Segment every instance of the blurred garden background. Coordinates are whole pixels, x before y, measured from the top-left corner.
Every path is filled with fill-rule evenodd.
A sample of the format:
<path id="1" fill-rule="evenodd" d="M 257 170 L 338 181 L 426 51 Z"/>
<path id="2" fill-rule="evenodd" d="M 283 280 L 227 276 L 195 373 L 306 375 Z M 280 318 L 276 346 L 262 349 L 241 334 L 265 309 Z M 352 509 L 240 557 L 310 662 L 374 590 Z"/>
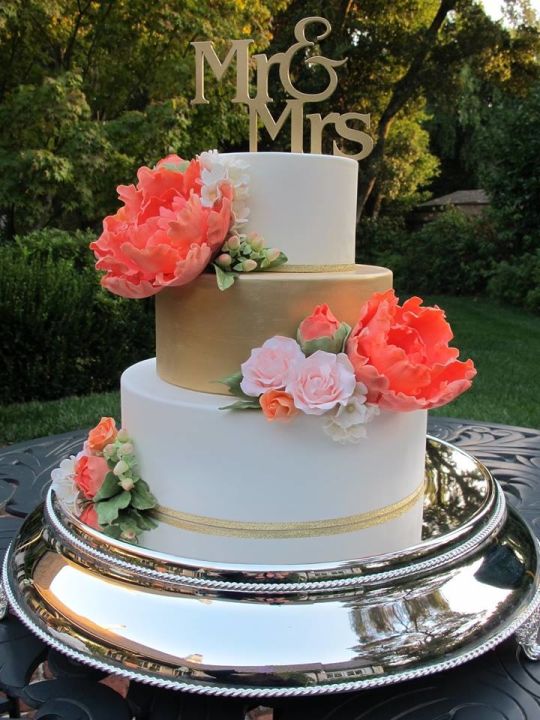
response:
<path id="1" fill-rule="evenodd" d="M 116 185 L 134 182 L 137 169 L 173 152 L 188 158 L 209 147 L 225 151 L 247 149 L 248 121 L 245 106 L 231 103 L 236 75 L 228 71 L 220 84 L 208 78 L 210 105 L 190 105 L 194 94 L 194 40 L 213 39 L 221 58 L 229 38 L 254 38 L 253 50 L 271 55 L 292 45 L 294 24 L 303 17 L 321 15 L 329 19 L 334 30 L 319 48 L 325 57 L 349 58 L 333 98 L 307 112 L 371 112 L 374 152 L 359 164 L 358 261 L 392 267 L 399 295 L 418 294 L 445 307 L 464 357 L 473 357 L 479 372 L 472 390 L 442 410 L 440 414 L 533 427 L 540 426 L 540 26 L 536 6 L 528 0 L 504 0 L 484 5 L 481 0 L 249 0 L 173 0 L 151 3 L 141 0 L 2 0 L 0 16 L 0 445 L 94 425 L 103 414 L 119 417 L 118 381 L 124 367 L 154 354 L 153 302 L 120 299 L 101 289 L 88 243 L 99 235 L 102 217 L 117 210 Z M 310 93 L 327 86 L 326 76 L 300 62 L 292 68 L 294 84 Z M 270 75 L 271 112 L 278 117 L 284 97 L 278 76 Z M 262 130 L 259 149 L 288 149 L 286 130 L 272 144 Z"/>

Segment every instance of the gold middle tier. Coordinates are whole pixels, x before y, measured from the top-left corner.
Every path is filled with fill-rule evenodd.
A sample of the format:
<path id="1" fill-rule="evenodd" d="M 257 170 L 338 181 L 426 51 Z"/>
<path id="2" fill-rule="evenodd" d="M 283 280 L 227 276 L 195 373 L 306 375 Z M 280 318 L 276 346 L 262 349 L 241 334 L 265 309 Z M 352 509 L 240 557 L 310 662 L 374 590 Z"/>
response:
<path id="1" fill-rule="evenodd" d="M 223 292 L 218 289 L 214 275 L 203 275 L 194 282 L 184 287 L 166 289 L 156 296 L 156 341 L 158 374 L 165 381 L 191 390 L 228 395 L 227 388 L 215 381 L 240 370 L 240 366 L 249 356 L 252 349 L 261 346 L 264 341 L 276 335 L 295 337 L 298 324 L 312 312 L 316 305 L 326 303 L 338 319 L 353 326 L 357 321 L 360 308 L 373 292 L 389 290 L 392 286 L 392 273 L 388 269 L 374 266 L 356 265 L 351 271 L 311 273 L 270 272 L 248 274 L 238 277 L 233 287 Z"/>

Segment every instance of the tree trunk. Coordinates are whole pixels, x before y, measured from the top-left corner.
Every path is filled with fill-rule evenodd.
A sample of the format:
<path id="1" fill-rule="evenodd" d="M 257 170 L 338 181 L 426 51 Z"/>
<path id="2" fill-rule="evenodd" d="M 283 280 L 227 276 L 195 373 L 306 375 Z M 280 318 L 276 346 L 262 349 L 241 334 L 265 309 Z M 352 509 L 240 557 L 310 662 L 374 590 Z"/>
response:
<path id="1" fill-rule="evenodd" d="M 441 0 L 439 8 L 430 26 L 426 31 L 423 39 L 420 43 L 418 51 L 405 74 L 396 84 L 389 102 L 382 114 L 377 129 L 374 148 L 370 156 L 364 161 L 358 189 L 357 223 L 361 220 L 366 208 L 366 204 L 373 190 L 384 158 L 386 142 L 391 125 L 396 116 L 413 96 L 418 86 L 422 69 L 429 54 L 435 45 L 438 33 L 449 12 L 454 9 L 457 4 L 458 0 Z"/>
<path id="2" fill-rule="evenodd" d="M 375 221 L 379 217 L 382 205 L 384 199 L 384 195 L 376 188 L 372 192 L 372 209 L 371 216 Z"/>

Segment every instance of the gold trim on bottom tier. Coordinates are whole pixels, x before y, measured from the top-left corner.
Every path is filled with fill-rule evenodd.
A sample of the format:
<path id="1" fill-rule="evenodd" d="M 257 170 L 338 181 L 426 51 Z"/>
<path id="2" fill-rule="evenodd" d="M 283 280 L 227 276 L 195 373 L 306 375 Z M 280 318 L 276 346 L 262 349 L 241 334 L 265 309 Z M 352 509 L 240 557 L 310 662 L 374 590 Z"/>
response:
<path id="1" fill-rule="evenodd" d="M 158 506 L 152 514 L 158 519 L 170 525 L 189 531 L 207 535 L 231 536 L 257 539 L 314 537 L 354 532 L 398 518 L 414 506 L 424 492 L 424 481 L 419 487 L 406 497 L 395 503 L 368 512 L 325 520 L 282 523 L 270 522 L 245 522 L 215 518 L 177 511 L 169 507 Z"/>
<path id="2" fill-rule="evenodd" d="M 268 269 L 267 272 L 302 273 L 317 273 L 340 272 L 355 272 L 357 266 L 353 263 L 345 264 L 310 265 L 293 264 L 287 264 Z"/>

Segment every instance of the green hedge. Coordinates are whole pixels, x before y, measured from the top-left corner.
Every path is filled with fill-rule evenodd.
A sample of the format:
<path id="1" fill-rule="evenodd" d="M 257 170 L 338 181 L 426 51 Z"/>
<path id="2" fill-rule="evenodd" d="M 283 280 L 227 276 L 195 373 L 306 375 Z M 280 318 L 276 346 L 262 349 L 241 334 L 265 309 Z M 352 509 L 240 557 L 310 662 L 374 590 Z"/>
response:
<path id="1" fill-rule="evenodd" d="M 540 250 L 517 257 L 506 257 L 489 214 L 476 218 L 470 218 L 455 210 L 448 210 L 418 230 L 412 232 L 407 229 L 403 218 L 384 218 L 364 221 L 359 229 L 358 254 L 361 262 L 370 262 L 392 268 L 394 275 L 394 284 L 398 292 L 429 294 L 472 295 L 487 295 L 500 301 L 540 313 Z"/>
<path id="2" fill-rule="evenodd" d="M 512 262 L 503 261 L 497 265 L 488 283 L 488 292 L 490 296 L 507 303 L 525 308 L 540 314 L 540 249 L 535 253 L 527 253 Z"/>
<path id="3" fill-rule="evenodd" d="M 110 295 L 100 287 L 92 255 L 88 248 L 89 234 L 47 230 L 24 237 L 0 248 L 0 316 L 2 320 L 2 331 L 0 335 L 0 382 L 3 403 L 33 400 L 47 400 L 75 394 L 84 394 L 118 387 L 120 374 L 127 366 L 154 353 L 154 321 L 152 301 L 130 301 Z"/>
<path id="4" fill-rule="evenodd" d="M 408 232 L 403 219 L 383 219 L 376 221 L 368 221 L 363 224 L 360 237 L 360 247 L 365 243 L 370 260 L 391 268 L 394 273 L 394 283 L 397 289 L 405 292 L 434 294 L 469 295 L 484 291 L 491 263 L 492 229 L 486 222 L 471 219 L 456 211 L 451 210 L 414 232 Z"/>

